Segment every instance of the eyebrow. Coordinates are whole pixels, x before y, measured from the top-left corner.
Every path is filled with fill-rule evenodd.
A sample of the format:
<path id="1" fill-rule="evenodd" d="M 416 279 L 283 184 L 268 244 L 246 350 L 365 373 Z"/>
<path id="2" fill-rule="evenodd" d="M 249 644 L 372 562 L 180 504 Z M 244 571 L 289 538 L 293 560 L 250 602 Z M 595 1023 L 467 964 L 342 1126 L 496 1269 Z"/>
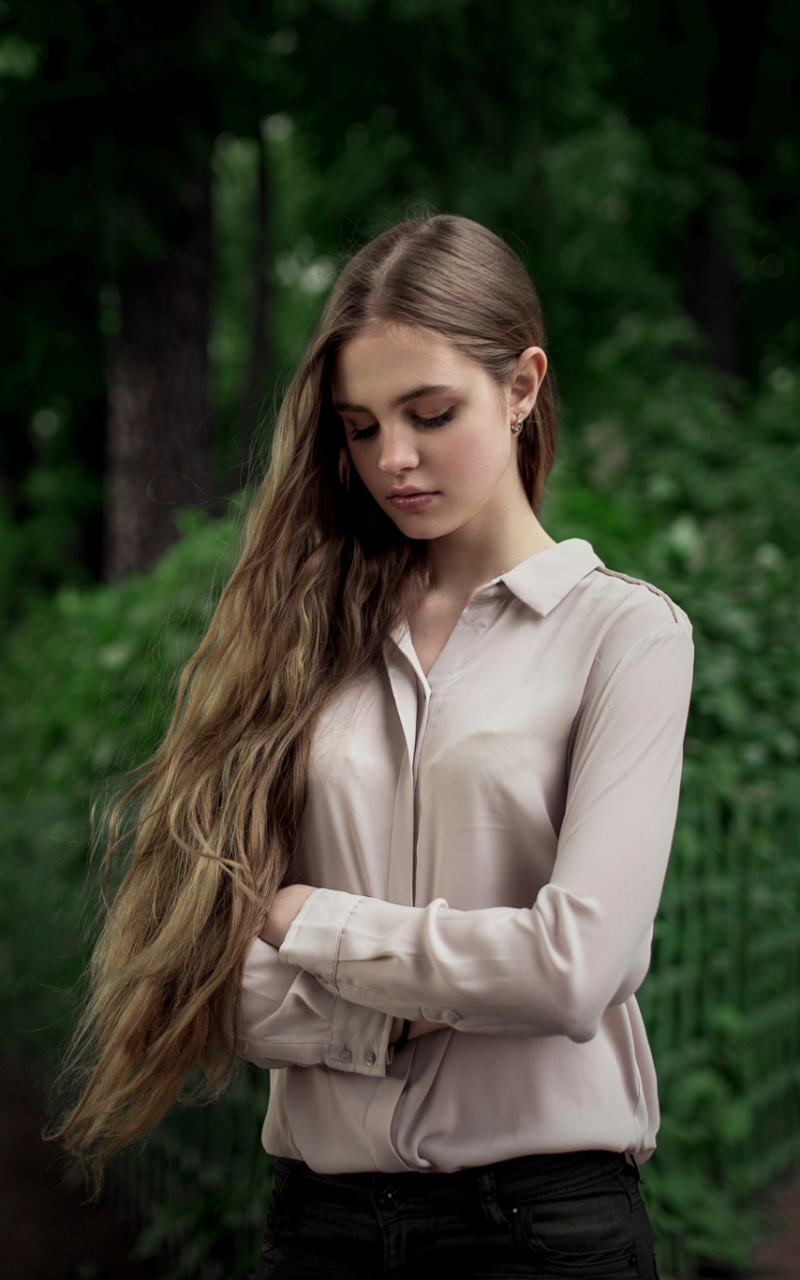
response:
<path id="1" fill-rule="evenodd" d="M 428 384 L 416 388 L 400 396 L 393 402 L 395 407 L 400 406 L 410 401 L 426 395 L 450 391 L 454 389 L 450 384 Z M 364 406 L 343 402 L 334 402 L 333 407 L 336 412 L 359 412 L 368 413 L 373 412 Z"/>

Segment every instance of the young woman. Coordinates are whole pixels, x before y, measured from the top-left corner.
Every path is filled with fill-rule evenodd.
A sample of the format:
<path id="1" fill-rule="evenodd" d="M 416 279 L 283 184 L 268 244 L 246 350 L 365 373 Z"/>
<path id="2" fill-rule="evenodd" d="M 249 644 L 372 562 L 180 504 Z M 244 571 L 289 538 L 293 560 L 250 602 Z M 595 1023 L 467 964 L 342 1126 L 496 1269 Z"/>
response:
<path id="1" fill-rule="evenodd" d="M 652 1154 L 659 1117 L 653 1064 L 634 994 L 648 970 L 652 929 L 674 830 L 693 657 L 690 620 L 657 588 L 606 568 L 585 539 L 552 540 L 536 517 L 555 451 L 556 421 L 538 297 L 518 257 L 494 234 L 465 218 L 440 216 L 397 224 L 354 255 L 335 285 L 279 414 L 269 472 L 253 506 L 245 548 L 204 641 L 185 673 L 171 730 L 130 800 L 138 807 L 131 861 L 94 959 L 94 994 L 81 1034 L 93 1044 L 94 1072 L 63 1134 L 94 1167 L 165 1114 L 195 1062 L 218 1088 L 235 1053 L 273 1071 L 263 1144 L 276 1158 L 276 1180 L 257 1277 L 655 1277 L 653 1244 L 636 1168 Z"/>

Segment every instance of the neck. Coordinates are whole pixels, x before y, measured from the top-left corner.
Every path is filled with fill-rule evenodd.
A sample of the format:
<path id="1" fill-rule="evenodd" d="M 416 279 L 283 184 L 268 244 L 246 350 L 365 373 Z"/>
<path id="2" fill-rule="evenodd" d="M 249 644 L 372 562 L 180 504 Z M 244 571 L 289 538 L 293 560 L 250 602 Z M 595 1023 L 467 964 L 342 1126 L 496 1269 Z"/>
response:
<path id="1" fill-rule="evenodd" d="M 524 505 L 510 505 L 497 512 L 482 512 L 467 524 L 449 534 L 429 541 L 428 552 L 433 573 L 433 592 L 455 604 L 468 602 L 482 586 L 538 552 L 556 544 L 541 526 L 520 487 Z"/>

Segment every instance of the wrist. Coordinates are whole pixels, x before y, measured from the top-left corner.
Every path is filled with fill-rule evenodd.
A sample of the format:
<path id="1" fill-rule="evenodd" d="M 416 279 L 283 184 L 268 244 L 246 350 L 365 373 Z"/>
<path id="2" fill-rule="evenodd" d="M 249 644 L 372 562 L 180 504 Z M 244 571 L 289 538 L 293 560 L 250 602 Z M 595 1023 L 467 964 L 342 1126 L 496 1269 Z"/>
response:
<path id="1" fill-rule="evenodd" d="M 292 885 L 278 891 L 259 935 L 263 941 L 277 948 L 281 947 L 293 923 L 306 901 L 315 891 L 315 887 L 304 885 Z"/>

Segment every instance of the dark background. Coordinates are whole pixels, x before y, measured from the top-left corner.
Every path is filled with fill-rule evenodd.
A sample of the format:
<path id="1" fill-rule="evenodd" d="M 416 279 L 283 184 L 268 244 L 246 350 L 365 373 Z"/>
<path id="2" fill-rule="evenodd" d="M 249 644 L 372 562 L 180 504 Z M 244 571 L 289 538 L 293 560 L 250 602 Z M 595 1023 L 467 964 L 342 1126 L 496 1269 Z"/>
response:
<path id="1" fill-rule="evenodd" d="M 149 569 L 172 535 L 173 504 L 210 508 L 237 487 L 236 461 L 247 449 L 261 403 L 289 368 L 341 250 L 421 202 L 482 219 L 522 248 L 542 293 L 575 446 L 592 396 L 591 353 L 635 321 L 640 353 L 707 367 L 709 388 L 738 403 L 794 370 L 800 339 L 796 310 L 800 111 L 797 90 L 798 10 L 789 0 L 772 0 L 743 17 L 725 3 L 537 1 L 289 0 L 157 4 L 150 0 L 30 0 L 18 9 L 6 0 L 0 7 L 3 168 L 0 226 L 3 288 L 0 472 L 4 574 L 12 601 L 29 590 Z M 655 331 L 668 320 L 684 329 L 669 342 Z M 658 369 L 642 388 L 657 396 Z M 604 386 L 604 409 L 617 411 Z"/>

